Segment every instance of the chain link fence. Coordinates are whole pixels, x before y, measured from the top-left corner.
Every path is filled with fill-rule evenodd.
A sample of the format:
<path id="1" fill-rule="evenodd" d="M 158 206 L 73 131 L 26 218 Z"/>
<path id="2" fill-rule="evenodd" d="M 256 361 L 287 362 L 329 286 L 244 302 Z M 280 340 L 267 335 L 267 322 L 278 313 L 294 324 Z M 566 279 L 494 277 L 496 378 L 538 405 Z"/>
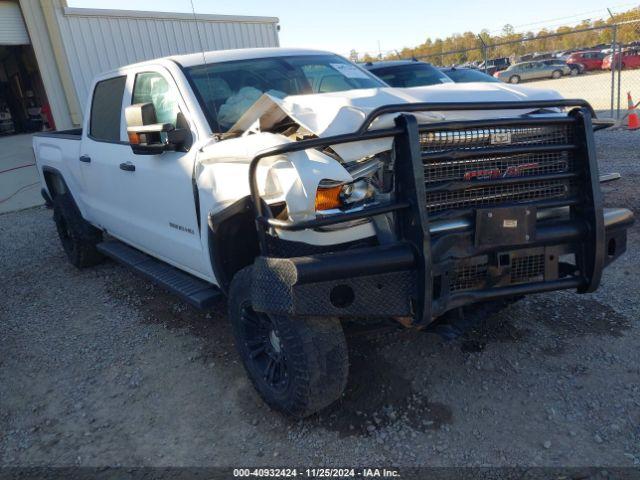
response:
<path id="1" fill-rule="evenodd" d="M 505 82 L 520 83 L 526 86 L 555 90 L 566 98 L 583 98 L 590 102 L 600 116 L 623 120 L 627 112 L 627 92 L 631 94 L 634 103 L 640 102 L 640 18 L 619 23 L 540 35 L 514 34 L 518 38 L 488 44 L 481 35 L 477 37 L 477 47 L 457 50 L 442 51 L 412 57 L 439 66 L 467 66 L 481 69 Z"/>

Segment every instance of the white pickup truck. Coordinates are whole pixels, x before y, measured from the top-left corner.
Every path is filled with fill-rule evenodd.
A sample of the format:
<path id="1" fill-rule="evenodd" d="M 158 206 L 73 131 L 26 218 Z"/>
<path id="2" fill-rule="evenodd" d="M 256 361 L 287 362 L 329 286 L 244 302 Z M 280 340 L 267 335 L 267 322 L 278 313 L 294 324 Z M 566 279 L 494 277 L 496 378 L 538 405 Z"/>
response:
<path id="1" fill-rule="evenodd" d="M 633 214 L 625 209 L 603 209 L 594 145 L 592 108 L 582 100 L 564 100 L 555 93 L 492 83 L 454 84 L 402 89 L 391 88 L 361 68 L 331 53 L 296 49 L 248 49 L 170 57 L 124 67 L 96 77 L 80 130 L 36 134 L 33 143 L 45 199 L 52 205 L 58 234 L 69 260 L 77 267 L 93 266 L 107 255 L 158 282 L 199 308 L 209 308 L 222 293 L 228 297 L 229 313 L 238 350 L 251 380 L 269 406 L 298 418 L 311 414 L 339 399 L 347 382 L 348 356 L 341 321 L 388 318 L 414 329 L 450 329 L 464 307 L 558 289 L 590 292 L 597 289 L 604 266 L 623 253 Z"/>

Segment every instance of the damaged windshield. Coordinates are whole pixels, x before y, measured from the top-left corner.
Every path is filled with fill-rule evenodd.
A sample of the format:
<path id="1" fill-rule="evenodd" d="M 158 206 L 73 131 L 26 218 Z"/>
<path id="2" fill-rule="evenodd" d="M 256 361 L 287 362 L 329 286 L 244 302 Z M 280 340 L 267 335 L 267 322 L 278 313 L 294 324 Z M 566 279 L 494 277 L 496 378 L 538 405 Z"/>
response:
<path id="1" fill-rule="evenodd" d="M 386 87 L 386 85 L 369 73 L 336 55 L 303 55 L 295 56 L 263 58 L 215 63 L 186 68 L 186 74 L 195 90 L 213 132 L 220 133 L 226 132 L 255 101 L 264 93 L 281 98 L 291 95 L 334 92 L 356 89 Z"/>

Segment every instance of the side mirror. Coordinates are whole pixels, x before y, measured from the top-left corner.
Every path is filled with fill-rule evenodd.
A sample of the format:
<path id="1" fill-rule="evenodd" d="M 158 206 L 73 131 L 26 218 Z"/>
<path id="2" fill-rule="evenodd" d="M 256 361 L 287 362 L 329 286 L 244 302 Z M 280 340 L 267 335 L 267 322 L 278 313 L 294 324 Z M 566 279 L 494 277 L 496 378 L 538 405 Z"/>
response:
<path id="1" fill-rule="evenodd" d="M 191 133 L 188 128 L 175 128 L 171 123 L 157 123 L 155 108 L 152 103 L 133 104 L 125 109 L 125 116 L 129 141 L 134 154 L 149 155 L 156 155 L 168 150 L 189 149 L 191 142 Z M 187 123 L 180 112 L 177 124 L 181 127 Z"/>

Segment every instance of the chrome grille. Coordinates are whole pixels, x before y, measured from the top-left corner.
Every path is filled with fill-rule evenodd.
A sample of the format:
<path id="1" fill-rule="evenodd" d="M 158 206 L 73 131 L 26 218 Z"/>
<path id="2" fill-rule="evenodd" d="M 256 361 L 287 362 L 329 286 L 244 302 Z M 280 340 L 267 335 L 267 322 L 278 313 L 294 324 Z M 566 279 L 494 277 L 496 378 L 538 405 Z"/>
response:
<path id="1" fill-rule="evenodd" d="M 572 182 L 557 180 L 551 181 L 540 181 L 523 183 L 473 187 L 463 190 L 440 191 L 427 194 L 426 204 L 428 212 L 432 213 L 446 210 L 486 206 L 509 202 L 527 202 L 566 197 L 572 189 Z"/>
<path id="2" fill-rule="evenodd" d="M 432 152 L 446 150 L 450 148 L 458 149 L 462 147 L 468 149 L 496 146 L 496 140 L 507 133 L 510 137 L 510 145 L 541 145 L 566 144 L 573 143 L 574 137 L 574 127 L 570 125 L 526 127 L 464 129 L 453 131 L 446 131 L 424 132 L 420 134 L 420 143 L 423 150 Z"/>
<path id="3" fill-rule="evenodd" d="M 420 133 L 420 143 L 423 156 L 425 186 L 427 187 L 427 212 L 434 213 L 453 209 L 484 208 L 509 203 L 535 202 L 545 200 L 567 198 L 576 191 L 569 179 L 533 179 L 526 181 L 527 177 L 576 173 L 578 169 L 575 153 L 569 146 L 575 142 L 575 124 L 556 124 L 529 127 L 487 128 L 471 128 L 452 131 L 433 131 Z M 505 149 L 523 147 L 535 147 L 559 145 L 561 150 L 542 152 L 524 152 L 504 153 Z M 460 189 L 446 186 L 445 182 L 462 182 L 468 182 L 468 188 Z M 457 159 L 454 153 L 463 151 L 471 158 Z M 509 178 L 512 182 L 498 183 L 501 178 Z M 493 180 L 492 185 L 482 185 L 484 180 Z M 513 177 L 521 177 L 522 181 L 513 182 Z M 497 153 L 495 148 L 503 148 L 502 153 Z"/>
<path id="4" fill-rule="evenodd" d="M 569 172 L 574 170 L 574 161 L 572 153 L 564 151 L 549 153 L 533 153 L 505 156 L 487 157 L 474 159 L 443 161 L 425 164 L 425 182 L 429 184 L 435 182 L 465 180 L 465 176 L 475 172 L 485 172 L 473 177 L 474 179 L 491 178 L 498 178 L 510 171 L 515 171 L 522 176 Z"/>

